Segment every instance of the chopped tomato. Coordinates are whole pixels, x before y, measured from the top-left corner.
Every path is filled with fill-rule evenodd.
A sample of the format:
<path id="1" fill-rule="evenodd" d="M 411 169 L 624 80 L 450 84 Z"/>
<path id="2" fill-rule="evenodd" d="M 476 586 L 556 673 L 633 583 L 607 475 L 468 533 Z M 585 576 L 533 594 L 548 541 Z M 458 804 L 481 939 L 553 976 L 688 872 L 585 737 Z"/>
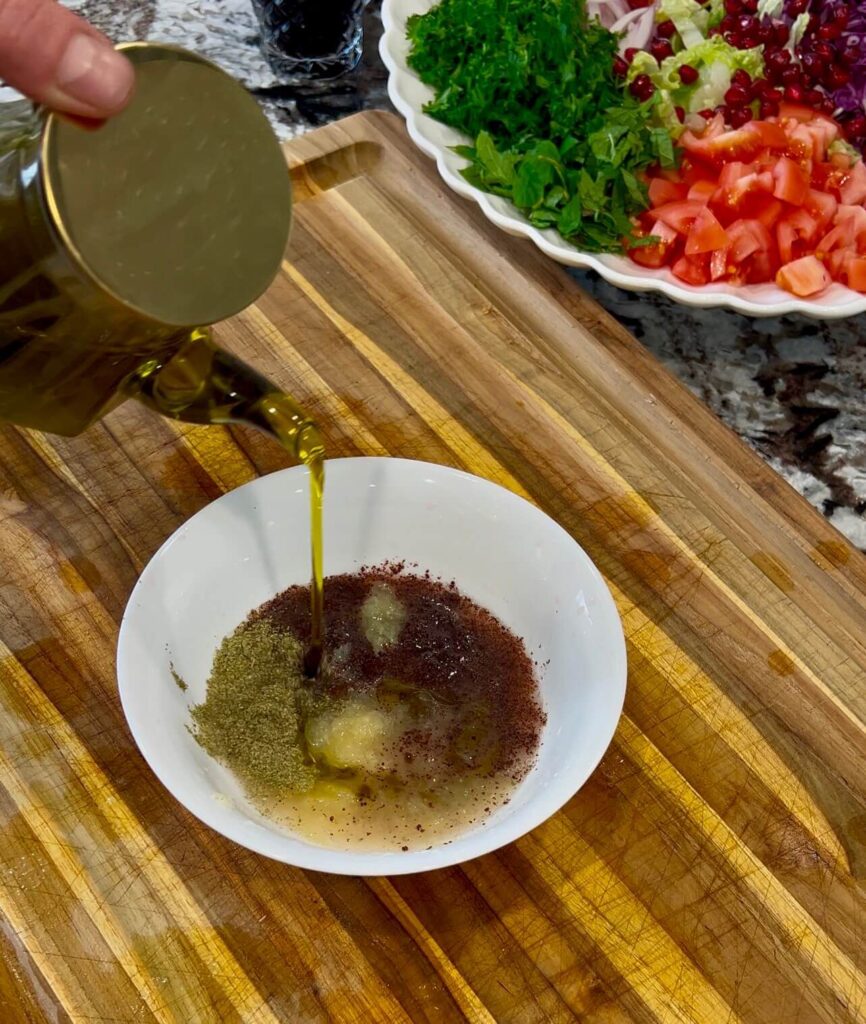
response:
<path id="1" fill-rule="evenodd" d="M 788 150 L 796 155 L 798 159 L 809 160 L 813 159 L 820 160 L 824 157 L 824 151 L 817 137 L 811 129 L 811 124 L 796 123 L 788 133 Z"/>
<path id="2" fill-rule="evenodd" d="M 858 249 L 866 243 L 866 210 L 859 206 L 840 205 L 834 218 L 834 227 L 819 241 L 818 250 L 824 252 L 830 252 L 838 248 L 851 248 L 857 245 Z"/>
<path id="3" fill-rule="evenodd" d="M 774 191 L 774 178 L 772 172 L 766 171 L 746 175 L 739 179 L 730 190 L 730 199 L 737 205 L 742 202 L 748 192 L 760 192 L 770 194 Z"/>
<path id="4" fill-rule="evenodd" d="M 703 253 L 690 256 L 684 256 L 675 262 L 671 268 L 674 275 L 689 284 L 699 286 L 709 282 L 709 254 Z"/>
<path id="5" fill-rule="evenodd" d="M 812 163 L 811 183 L 813 188 L 825 192 L 832 192 L 837 196 L 841 185 L 844 181 L 850 166 L 847 160 L 844 167 L 832 162 L 818 160 Z"/>
<path id="6" fill-rule="evenodd" d="M 772 280 L 778 263 L 777 257 L 774 252 L 766 251 L 761 251 L 755 253 L 745 266 L 745 279 L 747 283 L 764 283 Z"/>
<path id="7" fill-rule="evenodd" d="M 680 179 L 689 189 L 698 182 L 704 180 L 714 180 L 717 172 L 716 169 L 703 162 L 686 158 L 683 160 L 680 172 Z"/>
<path id="8" fill-rule="evenodd" d="M 798 121 L 805 122 L 812 121 L 816 116 L 815 111 L 808 107 L 788 101 L 783 101 L 780 105 L 779 116 L 781 119 L 792 118 Z"/>
<path id="9" fill-rule="evenodd" d="M 756 135 L 762 146 L 772 149 L 785 150 L 787 143 L 787 136 L 783 128 L 779 123 L 764 120 L 748 122 L 745 127 L 751 132 Z"/>
<path id="10" fill-rule="evenodd" d="M 777 198 L 800 207 L 804 202 L 809 190 L 809 177 L 801 166 L 786 156 L 782 156 L 777 161 L 772 173 L 774 181 L 773 195 Z"/>
<path id="11" fill-rule="evenodd" d="M 766 252 L 770 250 L 773 244 L 772 236 L 765 226 L 760 221 L 745 219 L 740 219 L 728 227 L 727 233 L 730 244 L 730 257 L 737 265 L 758 252 Z"/>
<path id="12" fill-rule="evenodd" d="M 825 290 L 831 284 L 831 278 L 823 263 L 814 256 L 810 255 L 782 265 L 776 275 L 776 283 L 782 288 L 802 297 L 813 296 Z"/>
<path id="13" fill-rule="evenodd" d="M 651 205 L 655 207 L 686 198 L 688 188 L 683 184 L 660 177 L 655 177 L 650 181 L 648 192 Z"/>
<path id="14" fill-rule="evenodd" d="M 844 174 L 839 187 L 840 196 L 843 204 L 860 204 L 866 201 L 866 167 L 860 159 Z"/>
<path id="15" fill-rule="evenodd" d="M 753 163 L 745 163 L 735 160 L 725 164 L 718 176 L 717 186 L 721 189 L 730 190 L 737 182 L 743 178 L 756 173 L 757 169 L 757 165 Z"/>
<path id="16" fill-rule="evenodd" d="M 817 295 L 834 279 L 866 293 L 866 163 L 828 149 L 840 135 L 840 127 L 833 119 L 795 104 L 783 104 L 781 117 L 748 122 L 739 129 L 726 129 L 721 115 L 714 116 L 701 134 L 685 130 L 678 143 L 684 152 L 679 169 L 652 170 L 648 175 L 653 208 L 637 217 L 638 231 L 655 233 L 661 241 L 631 255 L 645 266 L 669 266 L 674 276 L 694 286 L 722 280 L 736 285 L 772 281 L 798 295 Z"/>
<path id="17" fill-rule="evenodd" d="M 676 231 L 658 219 L 652 226 L 648 234 L 655 237 L 659 240 L 652 244 L 634 247 L 628 251 L 630 257 L 640 265 L 652 268 L 658 268 L 667 264 L 672 258 L 675 244 L 679 237 Z"/>
<path id="18" fill-rule="evenodd" d="M 683 201 L 672 202 L 656 208 L 654 212 L 657 218 L 682 234 L 688 234 L 696 218 L 704 207 L 703 203 L 693 200 L 681 200 Z"/>
<path id="19" fill-rule="evenodd" d="M 822 114 L 818 114 L 812 121 L 808 122 L 808 128 L 816 141 L 815 149 L 817 158 L 822 159 L 828 148 L 840 135 L 840 129 L 836 122 Z"/>
<path id="20" fill-rule="evenodd" d="M 856 250 L 850 247 L 837 249 L 824 255 L 824 263 L 833 279 L 844 283 L 848 282 L 848 272 L 851 261 L 857 258 L 857 254 Z"/>
<path id="21" fill-rule="evenodd" d="M 726 247 L 717 249 L 710 254 L 710 262 L 709 267 L 711 280 L 715 281 L 725 277 L 729 277 L 734 273 L 736 268 L 730 262 L 730 246 L 724 246 Z"/>
<path id="22" fill-rule="evenodd" d="M 717 187 L 714 181 L 702 179 L 695 182 L 689 189 L 687 195 L 687 199 L 706 203 L 714 193 Z"/>
<path id="23" fill-rule="evenodd" d="M 847 276 L 847 282 L 849 287 L 859 292 L 866 292 L 866 257 L 861 256 L 857 256 L 850 259 L 846 266 Z"/>
<path id="24" fill-rule="evenodd" d="M 776 237 L 781 261 L 785 263 L 804 254 L 806 248 L 814 244 L 818 238 L 819 228 L 818 222 L 803 209 L 795 209 L 779 219 L 776 225 Z"/>
<path id="25" fill-rule="evenodd" d="M 704 205 L 695 219 L 688 236 L 685 247 L 685 256 L 709 252 L 715 249 L 725 247 L 728 243 L 728 237 L 725 230 L 710 210 Z"/>
<path id="26" fill-rule="evenodd" d="M 764 197 L 771 197 L 774 185 L 773 177 L 770 172 L 751 171 L 739 177 L 728 188 L 718 187 L 710 202 L 723 224 L 744 216 L 752 217 L 762 207 Z M 732 175 L 728 175 L 726 179 L 730 182 Z M 742 167 L 747 167 L 752 165 L 738 165 Z"/>
<path id="27" fill-rule="evenodd" d="M 688 129 L 681 135 L 678 144 L 690 154 L 706 162 L 717 165 L 731 160 L 748 160 L 754 158 L 763 147 L 760 137 L 754 130 L 749 130 L 748 124 L 743 127 L 710 136 L 705 130 L 699 138 Z"/>
<path id="28" fill-rule="evenodd" d="M 656 269 L 665 265 L 668 261 L 669 246 L 664 243 L 655 243 L 647 245 L 637 246 L 627 250 L 628 256 L 636 263 L 644 267 Z"/>
<path id="29" fill-rule="evenodd" d="M 823 230 L 832 220 L 836 213 L 838 206 L 837 201 L 833 195 L 810 188 L 802 206 L 818 221 L 819 229 Z"/>
<path id="30" fill-rule="evenodd" d="M 750 218 L 758 220 L 767 228 L 772 228 L 784 211 L 784 204 L 778 199 L 770 195 L 755 195 L 749 197 L 744 209 Z"/>

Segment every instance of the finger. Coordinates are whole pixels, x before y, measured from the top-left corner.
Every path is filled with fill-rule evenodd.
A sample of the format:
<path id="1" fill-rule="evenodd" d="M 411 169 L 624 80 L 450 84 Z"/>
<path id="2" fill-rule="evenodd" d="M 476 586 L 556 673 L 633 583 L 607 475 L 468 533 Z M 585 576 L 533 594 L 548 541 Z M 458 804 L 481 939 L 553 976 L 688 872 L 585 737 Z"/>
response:
<path id="1" fill-rule="evenodd" d="M 91 118 L 104 118 L 122 109 L 130 98 L 134 83 L 134 74 L 131 64 L 113 48 L 111 42 L 82 19 L 52 0 L 0 0 L 0 78 L 32 99 L 56 110 Z"/>

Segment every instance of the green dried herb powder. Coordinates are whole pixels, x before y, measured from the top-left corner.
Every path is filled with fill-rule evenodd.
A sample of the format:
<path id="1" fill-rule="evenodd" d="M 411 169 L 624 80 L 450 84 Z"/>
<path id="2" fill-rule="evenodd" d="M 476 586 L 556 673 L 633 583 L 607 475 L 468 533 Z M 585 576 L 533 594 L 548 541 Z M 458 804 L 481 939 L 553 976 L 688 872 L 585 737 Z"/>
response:
<path id="1" fill-rule="evenodd" d="M 310 710 L 311 696 L 306 688 L 302 665 L 303 647 L 292 635 L 276 630 L 270 622 L 262 620 L 240 627 L 223 641 L 215 656 L 205 701 L 191 709 L 194 736 L 203 749 L 220 761 L 238 777 L 252 797 L 273 796 L 288 791 L 299 793 L 311 788 L 317 776 L 315 767 L 306 755 L 303 724 Z"/>

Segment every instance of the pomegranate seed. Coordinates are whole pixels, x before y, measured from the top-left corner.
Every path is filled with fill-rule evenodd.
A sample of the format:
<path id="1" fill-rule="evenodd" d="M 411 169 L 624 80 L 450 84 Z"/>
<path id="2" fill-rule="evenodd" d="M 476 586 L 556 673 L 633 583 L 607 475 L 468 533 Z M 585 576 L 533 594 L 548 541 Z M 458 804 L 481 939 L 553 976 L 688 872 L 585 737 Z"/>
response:
<path id="1" fill-rule="evenodd" d="M 613 60 L 613 71 L 616 76 L 621 78 L 627 75 L 629 68 L 628 62 L 619 56 L 615 56 Z"/>
<path id="2" fill-rule="evenodd" d="M 743 5 L 741 0 L 726 0 L 725 5 L 724 5 L 726 13 L 733 15 L 739 14 L 743 12 Z"/>
<path id="3" fill-rule="evenodd" d="M 809 53 L 802 57 L 801 62 L 803 69 L 811 75 L 819 75 L 825 66 L 824 63 L 818 55 L 813 53 Z"/>
<path id="4" fill-rule="evenodd" d="M 783 100 L 784 96 L 783 91 L 777 88 L 773 88 L 765 92 L 763 98 L 765 102 L 779 104 Z"/>
<path id="5" fill-rule="evenodd" d="M 748 92 L 740 86 L 736 85 L 732 85 L 724 95 L 725 102 L 730 106 L 736 107 L 743 106 L 749 102 L 750 96 Z"/>
<path id="6" fill-rule="evenodd" d="M 624 52 L 623 56 L 627 63 L 631 65 L 631 63 L 638 52 L 640 52 L 638 48 L 634 47 L 628 47 Z"/>
<path id="7" fill-rule="evenodd" d="M 835 66 L 830 69 L 828 76 L 830 87 L 834 90 L 842 88 L 848 84 L 850 80 L 850 73 L 842 67 Z"/>
<path id="8" fill-rule="evenodd" d="M 786 85 L 785 92 L 785 98 L 793 102 L 799 103 L 803 102 L 804 96 L 804 91 L 801 85 L 794 83 Z"/>
<path id="9" fill-rule="evenodd" d="M 671 43 L 668 39 L 654 39 L 650 45 L 650 52 L 656 60 L 661 61 L 668 57 L 673 55 L 673 49 Z"/>
<path id="10" fill-rule="evenodd" d="M 781 81 L 785 86 L 799 84 L 802 76 L 801 69 L 794 67 L 788 67 L 781 73 Z"/>
<path id="11" fill-rule="evenodd" d="M 686 114 L 685 109 L 681 106 L 675 106 L 675 112 L 677 117 L 680 123 L 684 123 Z"/>
<path id="12" fill-rule="evenodd" d="M 722 31 L 718 25 L 717 25 L 710 28 L 707 34 L 709 38 L 718 36 L 722 35 Z"/>
<path id="13" fill-rule="evenodd" d="M 821 59 L 828 62 L 834 60 L 835 56 L 834 50 L 825 42 L 819 42 L 814 45 L 814 53 L 818 55 Z"/>
<path id="14" fill-rule="evenodd" d="M 673 21 L 669 20 L 665 20 L 656 25 L 656 32 L 658 36 L 668 39 L 672 38 L 676 31 L 676 27 Z"/>
<path id="15" fill-rule="evenodd" d="M 752 110 L 747 107 L 738 107 L 733 109 L 729 108 L 726 118 L 727 122 L 734 128 L 738 128 L 745 124 L 753 118 Z"/>
<path id="16" fill-rule="evenodd" d="M 653 83 L 647 74 L 639 74 L 632 82 L 630 86 L 631 93 L 638 99 L 642 101 L 650 99 L 654 93 L 655 87 Z"/>
<path id="17" fill-rule="evenodd" d="M 843 28 L 834 22 L 829 22 L 817 28 L 817 33 L 820 39 L 825 40 L 832 40 L 838 38 Z"/>
<path id="18" fill-rule="evenodd" d="M 849 65 L 858 60 L 860 56 L 860 52 L 858 48 L 854 47 L 847 47 L 839 56 L 843 62 Z"/>
<path id="19" fill-rule="evenodd" d="M 761 41 L 758 34 L 750 33 L 744 35 L 739 39 L 738 48 L 743 49 L 751 49 L 760 45 Z"/>
<path id="20" fill-rule="evenodd" d="M 808 6 L 809 0 L 789 0 L 787 7 L 787 13 L 792 17 L 796 17 L 805 12 Z"/>
<path id="21" fill-rule="evenodd" d="M 699 73 L 697 69 L 688 64 L 682 64 L 679 69 L 679 74 L 681 82 L 685 85 L 693 84 L 699 77 Z"/>
<path id="22" fill-rule="evenodd" d="M 786 45 L 789 35 L 789 30 L 787 25 L 781 23 L 774 26 L 774 38 L 777 45 L 781 47 Z"/>
<path id="23" fill-rule="evenodd" d="M 772 86 L 766 78 L 761 78 L 753 81 L 753 96 L 762 97 L 766 92 L 772 88 Z"/>
<path id="24" fill-rule="evenodd" d="M 779 104 L 765 99 L 760 104 L 760 114 L 761 118 L 767 118 L 777 116 L 779 112 Z"/>
<path id="25" fill-rule="evenodd" d="M 736 69 L 731 77 L 732 84 L 740 86 L 745 89 L 750 89 L 752 85 L 752 79 L 748 72 L 744 69 Z"/>
<path id="26" fill-rule="evenodd" d="M 760 30 L 760 24 L 757 18 L 748 14 L 743 14 L 737 18 L 737 25 L 744 34 L 754 33 Z"/>
<path id="27" fill-rule="evenodd" d="M 716 111 L 710 108 L 706 108 L 698 112 L 699 116 L 700 116 L 706 120 L 711 120 L 714 116 L 715 112 Z"/>
<path id="28" fill-rule="evenodd" d="M 838 4 L 834 10 L 832 15 L 833 21 L 842 26 L 847 25 L 850 16 L 850 12 L 847 6 L 843 4 Z"/>
<path id="29" fill-rule="evenodd" d="M 775 70 L 782 71 L 787 67 L 791 59 L 790 53 L 787 49 L 773 50 L 766 58 L 768 65 Z"/>
<path id="30" fill-rule="evenodd" d="M 744 11 L 748 12 L 753 14 L 757 12 L 758 6 L 758 0 L 743 0 L 742 5 Z"/>
<path id="31" fill-rule="evenodd" d="M 803 99 L 809 105 L 815 107 L 819 104 L 823 98 L 823 93 L 817 89 L 811 88 L 813 89 L 804 90 Z"/>
<path id="32" fill-rule="evenodd" d="M 771 24 L 767 23 L 760 28 L 760 37 L 761 41 L 765 46 L 774 44 L 775 40 L 775 27 Z"/>
<path id="33" fill-rule="evenodd" d="M 722 19 L 720 23 L 720 27 L 723 32 L 730 32 L 735 30 L 737 26 L 737 18 L 731 14 L 727 14 Z"/>
<path id="34" fill-rule="evenodd" d="M 836 106 L 832 99 L 828 96 L 824 96 L 819 107 L 822 112 L 832 116 L 835 112 Z"/>
<path id="35" fill-rule="evenodd" d="M 859 137 L 866 133 L 866 116 L 862 115 L 858 115 L 843 125 L 843 128 L 846 138 Z"/>

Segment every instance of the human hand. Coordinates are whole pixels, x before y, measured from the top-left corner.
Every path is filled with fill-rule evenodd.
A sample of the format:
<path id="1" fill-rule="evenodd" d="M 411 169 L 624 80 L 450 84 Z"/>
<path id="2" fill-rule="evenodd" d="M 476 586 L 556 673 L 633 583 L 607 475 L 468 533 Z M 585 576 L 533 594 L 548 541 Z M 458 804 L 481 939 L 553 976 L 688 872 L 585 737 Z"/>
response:
<path id="1" fill-rule="evenodd" d="M 92 119 L 103 119 L 119 111 L 126 105 L 133 91 L 134 73 L 130 62 L 115 50 L 108 39 L 85 21 L 53 0 L 0 0 L 0 79 L 35 101 L 57 111 Z"/>

